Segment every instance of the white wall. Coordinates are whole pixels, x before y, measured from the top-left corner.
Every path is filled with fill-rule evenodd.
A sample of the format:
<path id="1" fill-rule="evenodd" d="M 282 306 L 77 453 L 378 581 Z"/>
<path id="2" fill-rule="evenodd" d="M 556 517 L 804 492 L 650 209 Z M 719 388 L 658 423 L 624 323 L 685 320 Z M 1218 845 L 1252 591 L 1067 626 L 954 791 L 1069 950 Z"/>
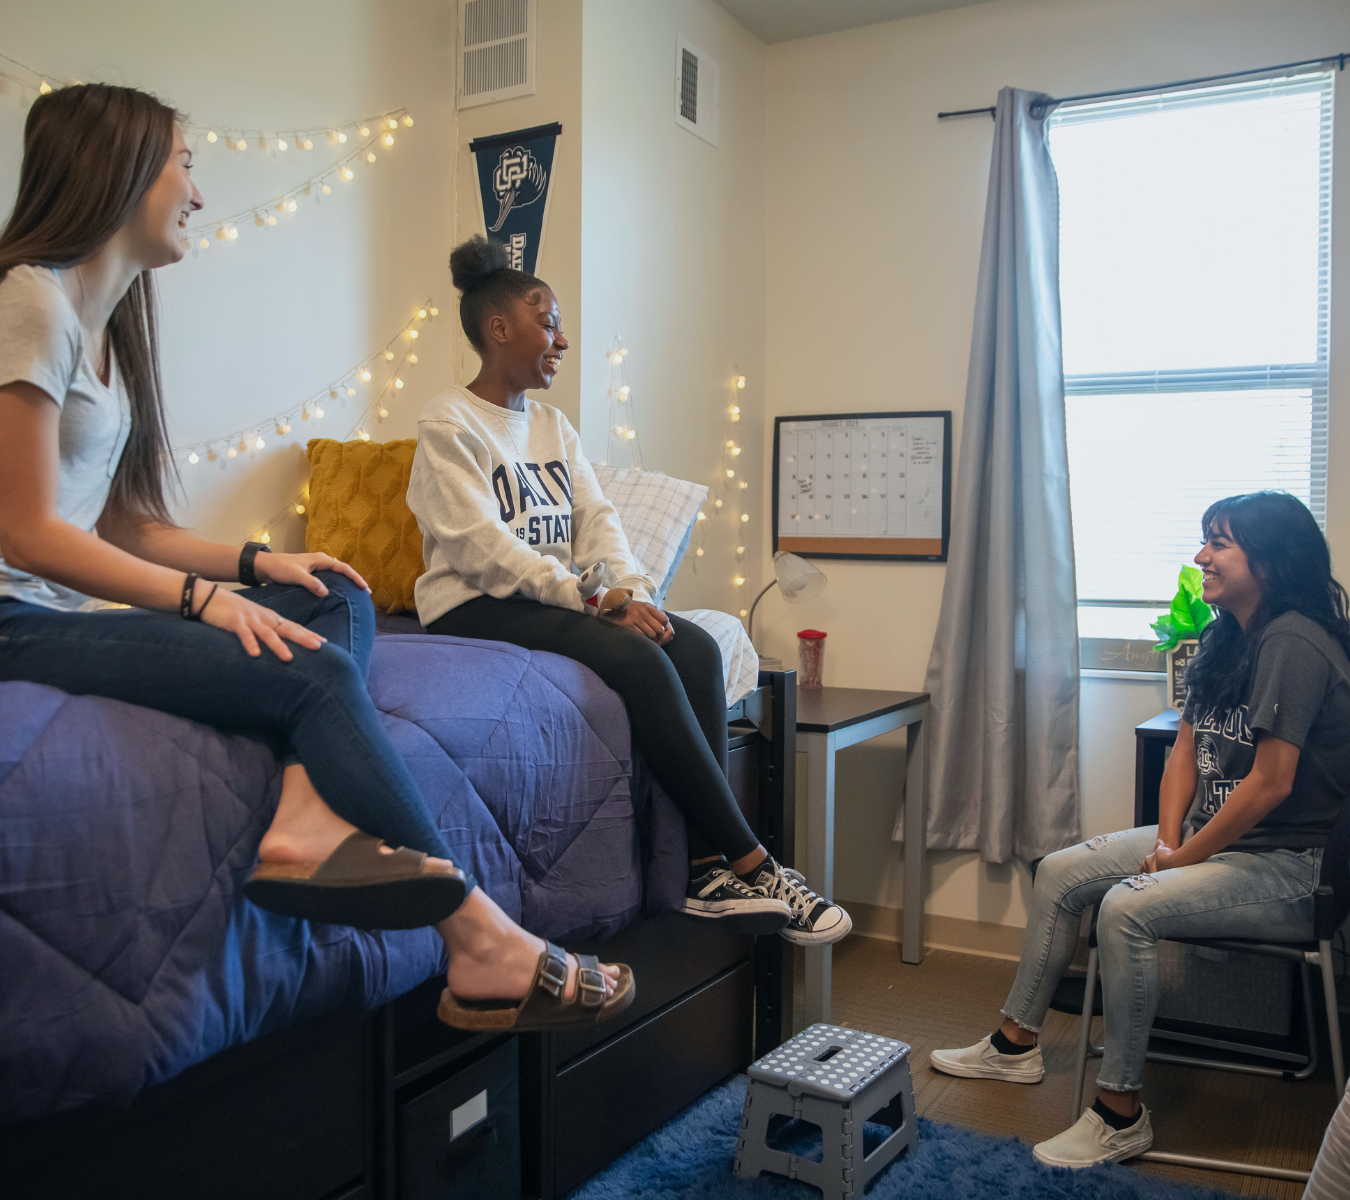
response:
<path id="1" fill-rule="evenodd" d="M 774 415 L 893 408 L 951 408 L 959 440 L 992 130 L 988 117 L 937 122 L 937 111 L 989 105 L 1005 84 L 1063 96 L 1252 68 L 1350 49 L 1350 4 L 1336 0 L 1000 0 L 984 4 L 768 47 L 766 100 L 767 301 L 766 306 L 766 470 Z M 820 598 L 791 610 L 772 594 L 763 605 L 766 652 L 795 659 L 795 630 L 811 625 L 829 631 L 825 683 L 858 687 L 920 689 L 940 604 L 944 568 L 938 564 L 823 563 L 831 582 Z M 1081 709 L 1085 833 L 1130 824 L 1133 781 L 1133 724 L 1163 707 L 1157 683 L 1084 681 Z M 900 751 L 882 746 L 840 776 L 841 831 L 836 869 L 840 897 L 878 904 L 899 904 L 899 846 L 863 842 L 889 824 L 880 786 L 898 769 Z M 928 911 L 955 918 L 1023 924 L 1025 871 L 979 864 L 974 854 L 933 854 L 934 888 Z M 1350 571 L 1350 420 L 1350 366 L 1333 349 L 1328 536 L 1338 568 Z M 1350 284 L 1350 192 L 1338 177 L 1333 254 L 1332 348 L 1346 346 L 1350 320 L 1341 298 Z M 1350 99 L 1340 87 L 1336 161 L 1350 163 Z M 767 537 L 761 575 L 769 571 Z"/>
<path id="2" fill-rule="evenodd" d="M 745 561 L 757 570 L 763 508 L 764 286 L 764 46 L 710 0 L 586 0 L 583 39 L 583 121 L 581 430 L 586 453 L 596 463 L 606 460 L 609 366 L 605 358 L 613 335 L 620 334 L 629 350 L 627 368 L 645 467 L 710 485 L 720 467 L 732 381 L 737 365 L 748 381 L 736 399 L 744 415 L 733 431 L 752 487 L 736 492 L 719 513 L 709 502 L 704 558 L 689 553 L 668 598 L 669 607 L 748 608 L 749 583 L 738 592 L 730 582 L 739 570 L 734 547 L 747 546 Z M 720 138 L 715 147 L 674 124 L 674 63 L 680 34 L 720 63 Z M 741 497 L 752 520 L 740 526 Z"/>
<path id="3" fill-rule="evenodd" d="M 197 120 L 268 129 L 322 126 L 407 105 L 416 122 L 350 184 L 338 184 L 321 205 L 308 202 L 265 232 L 241 223 L 239 237 L 158 273 L 163 305 L 163 367 L 171 433 L 176 443 L 205 438 L 257 422 L 312 393 L 384 342 L 432 294 L 448 316 L 453 310 L 445 261 L 451 234 L 451 124 L 453 108 L 454 6 L 430 0 L 294 0 L 282 5 L 249 1 L 225 7 L 140 0 L 134 5 L 110 5 L 87 0 L 47 0 L 42 4 L 5 6 L 4 52 L 59 78 L 125 83 L 153 91 Z M 222 541 L 242 541 L 295 495 L 307 476 L 302 446 L 307 436 L 344 437 L 357 417 L 361 393 L 350 401 L 327 403 L 322 423 L 292 421 L 296 432 L 242 458 L 184 467 L 185 498 L 177 509 L 179 519 Z M 334 160 L 338 151 L 319 138 L 313 150 L 266 156 L 253 147 L 240 156 L 201 140 L 193 173 L 207 203 L 203 218 L 226 215 L 275 196 Z M 416 410 L 450 371 L 449 321 L 443 317 L 419 338 L 420 364 L 411 370 L 387 421 L 371 434 L 379 439 L 413 434 Z M 0 99 L 0 206 L 8 208 L 17 179 L 26 104 L 13 86 Z M 304 535 L 293 517 L 272 533 L 278 544 L 298 548 Z"/>

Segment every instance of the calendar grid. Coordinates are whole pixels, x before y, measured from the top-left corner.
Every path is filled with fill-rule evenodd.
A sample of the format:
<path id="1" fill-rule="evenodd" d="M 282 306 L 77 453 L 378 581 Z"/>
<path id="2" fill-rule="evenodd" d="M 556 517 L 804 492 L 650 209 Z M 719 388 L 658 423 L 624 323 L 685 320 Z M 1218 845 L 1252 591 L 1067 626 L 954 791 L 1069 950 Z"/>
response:
<path id="1" fill-rule="evenodd" d="M 773 509 L 774 549 L 827 558 L 873 558 L 945 561 L 950 525 L 951 412 L 925 412 L 850 414 L 777 418 L 775 422 Z"/>

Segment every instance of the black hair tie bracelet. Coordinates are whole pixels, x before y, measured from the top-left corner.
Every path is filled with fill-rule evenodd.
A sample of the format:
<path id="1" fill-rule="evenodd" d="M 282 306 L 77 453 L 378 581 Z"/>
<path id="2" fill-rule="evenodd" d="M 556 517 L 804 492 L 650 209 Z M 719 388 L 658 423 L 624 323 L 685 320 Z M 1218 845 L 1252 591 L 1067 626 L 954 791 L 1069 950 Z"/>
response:
<path id="1" fill-rule="evenodd" d="M 192 607 L 195 585 L 199 578 L 198 573 L 188 573 L 185 578 L 180 605 L 180 615 L 183 619 L 191 621 L 200 621 L 205 610 L 218 589 L 220 584 L 214 584 L 200 608 L 193 612 Z"/>

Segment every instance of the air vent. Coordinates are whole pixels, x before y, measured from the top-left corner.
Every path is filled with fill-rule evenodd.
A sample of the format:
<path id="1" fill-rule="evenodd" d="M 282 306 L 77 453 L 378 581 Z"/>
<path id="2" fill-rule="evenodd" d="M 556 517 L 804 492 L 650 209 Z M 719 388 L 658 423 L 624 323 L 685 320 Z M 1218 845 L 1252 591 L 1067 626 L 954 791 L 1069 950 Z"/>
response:
<path id="1" fill-rule="evenodd" d="M 719 95 L 719 68 L 717 62 L 683 38 L 679 38 L 677 46 L 675 81 L 675 120 L 677 124 L 714 145 L 718 145 Z"/>
<path id="2" fill-rule="evenodd" d="M 535 93 L 536 0 L 460 0 L 459 11 L 460 64 L 458 94 L 458 107 L 466 108 Z"/>

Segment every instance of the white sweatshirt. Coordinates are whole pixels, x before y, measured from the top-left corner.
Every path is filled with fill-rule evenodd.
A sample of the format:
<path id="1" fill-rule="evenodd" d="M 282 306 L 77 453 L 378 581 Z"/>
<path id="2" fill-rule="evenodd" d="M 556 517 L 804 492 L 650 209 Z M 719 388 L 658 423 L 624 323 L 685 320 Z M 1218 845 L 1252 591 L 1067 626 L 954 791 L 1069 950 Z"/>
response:
<path id="1" fill-rule="evenodd" d="M 637 566 L 613 505 L 602 495 L 592 468 L 581 452 L 577 433 L 559 410 L 527 399 L 524 412 L 511 411 L 483 400 L 456 386 L 432 399 L 420 415 L 418 443 L 411 470 L 407 501 L 422 531 L 425 572 L 414 585 L 418 616 L 424 626 L 480 594 L 502 599 L 516 593 L 534 600 L 580 612 L 586 611 L 570 567 L 574 560 L 583 570 L 599 560 L 605 562 L 617 585 L 632 589 L 636 599 L 650 601 L 656 587 Z"/>

